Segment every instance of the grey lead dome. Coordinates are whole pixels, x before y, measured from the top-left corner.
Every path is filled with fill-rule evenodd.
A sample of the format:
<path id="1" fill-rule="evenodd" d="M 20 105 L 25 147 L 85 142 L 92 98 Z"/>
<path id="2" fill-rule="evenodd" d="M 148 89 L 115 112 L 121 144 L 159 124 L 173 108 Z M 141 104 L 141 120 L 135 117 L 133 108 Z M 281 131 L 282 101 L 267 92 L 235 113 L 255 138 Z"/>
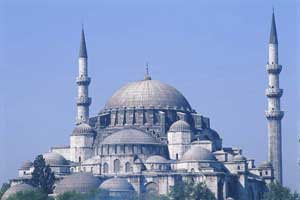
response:
<path id="1" fill-rule="evenodd" d="M 95 133 L 94 129 L 89 125 L 85 123 L 82 123 L 78 125 L 74 128 L 72 135 L 94 135 Z"/>
<path id="2" fill-rule="evenodd" d="M 43 153 L 43 158 L 44 158 L 47 165 L 54 166 L 61 166 L 68 165 L 68 163 L 66 159 L 61 155 L 57 153 L 53 152 Z"/>
<path id="3" fill-rule="evenodd" d="M 57 194 L 61 194 L 69 191 L 73 191 L 82 193 L 86 193 L 98 188 L 100 184 L 100 180 L 96 177 L 91 174 L 93 173 L 89 173 L 81 172 L 79 173 L 75 173 L 65 177 L 64 179 L 59 182 L 58 183 L 55 189 L 54 193 Z"/>
<path id="4" fill-rule="evenodd" d="M 125 129 L 118 131 L 105 138 L 102 143 L 103 144 L 161 144 L 152 137 L 146 133 L 140 130 L 132 129 Z"/>
<path id="5" fill-rule="evenodd" d="M 179 120 L 177 121 L 171 125 L 170 130 L 169 128 L 169 132 L 190 132 L 191 130 L 191 128 L 189 124 L 183 120 Z"/>
<path id="6" fill-rule="evenodd" d="M 126 179 L 122 178 L 114 177 L 116 178 L 111 178 L 103 182 L 100 186 L 101 189 L 103 189 L 107 190 L 111 192 L 134 192 L 134 188 L 133 187 Z"/>
<path id="7" fill-rule="evenodd" d="M 190 111 L 191 107 L 185 97 L 177 90 L 173 87 L 161 82 L 157 80 L 143 80 L 141 81 L 133 82 L 125 85 L 115 92 L 112 96 L 107 102 L 104 109 L 110 109 L 123 108 L 125 107 L 130 108 L 134 107 L 157 108 L 168 108 L 168 107 Z"/>
<path id="8" fill-rule="evenodd" d="M 209 151 L 206 149 L 202 147 L 198 144 L 193 144 L 189 150 L 185 153 L 184 154 L 181 160 L 186 161 L 215 161 L 216 159 L 214 155 Z"/>
<path id="9" fill-rule="evenodd" d="M 10 187 L 4 194 L 1 199 L 2 200 L 6 200 L 12 195 L 18 192 L 22 192 L 27 191 L 34 190 L 35 188 L 27 184 L 21 183 L 22 184 L 18 184 Z"/>

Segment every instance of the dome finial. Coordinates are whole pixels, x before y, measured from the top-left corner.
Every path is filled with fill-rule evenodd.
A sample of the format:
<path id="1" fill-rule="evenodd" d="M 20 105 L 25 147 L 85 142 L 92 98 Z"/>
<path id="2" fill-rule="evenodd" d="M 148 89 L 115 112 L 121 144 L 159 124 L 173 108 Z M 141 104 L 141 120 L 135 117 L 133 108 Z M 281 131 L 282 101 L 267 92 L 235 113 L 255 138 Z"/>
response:
<path id="1" fill-rule="evenodd" d="M 149 65 L 147 61 L 146 64 L 146 72 L 144 78 L 144 80 L 151 80 L 151 78 L 149 74 Z"/>

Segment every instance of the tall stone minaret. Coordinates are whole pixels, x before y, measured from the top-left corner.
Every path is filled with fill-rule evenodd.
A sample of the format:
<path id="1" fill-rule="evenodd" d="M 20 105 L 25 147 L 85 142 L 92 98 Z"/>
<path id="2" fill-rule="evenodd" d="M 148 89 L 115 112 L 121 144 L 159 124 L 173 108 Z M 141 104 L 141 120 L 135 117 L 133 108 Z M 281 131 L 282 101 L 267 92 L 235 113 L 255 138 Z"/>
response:
<path id="1" fill-rule="evenodd" d="M 77 107 L 77 111 L 76 124 L 84 123 L 88 123 L 89 117 L 89 107 L 91 103 L 91 99 L 88 95 L 88 87 L 92 79 L 88 77 L 88 59 L 86 46 L 84 30 L 82 27 L 80 46 L 79 57 L 79 75 L 76 79 L 76 82 L 78 86 Z"/>
<path id="2" fill-rule="evenodd" d="M 284 91 L 279 87 L 279 75 L 282 69 L 282 66 L 278 64 L 278 43 L 274 12 L 273 10 L 272 19 L 271 30 L 269 44 L 269 57 L 267 66 L 267 70 L 269 79 L 268 87 L 266 90 L 266 94 L 268 101 L 268 108 L 265 114 L 268 121 L 268 159 L 272 164 L 274 168 L 274 176 L 276 181 L 282 184 L 282 156 L 281 121 L 282 117 L 283 119 L 284 114 L 280 107 L 280 99 Z"/>

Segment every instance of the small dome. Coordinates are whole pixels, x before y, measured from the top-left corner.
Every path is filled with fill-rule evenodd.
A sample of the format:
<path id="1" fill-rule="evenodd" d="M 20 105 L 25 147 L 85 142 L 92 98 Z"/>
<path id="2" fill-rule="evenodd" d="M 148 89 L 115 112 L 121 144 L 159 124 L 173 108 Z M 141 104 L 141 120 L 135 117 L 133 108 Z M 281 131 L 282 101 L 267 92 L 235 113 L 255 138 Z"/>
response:
<path id="1" fill-rule="evenodd" d="M 157 140 L 148 134 L 140 130 L 132 129 L 124 129 L 119 131 L 118 131 L 105 138 L 102 143 L 103 144 L 160 144 Z"/>
<path id="2" fill-rule="evenodd" d="M 247 159 L 247 158 L 240 154 L 236 155 L 235 155 L 233 159 L 233 161 L 246 161 Z"/>
<path id="3" fill-rule="evenodd" d="M 146 161 L 145 163 L 169 163 L 169 161 L 165 158 L 161 156 L 157 155 L 153 155 L 155 156 L 150 156 Z"/>
<path id="4" fill-rule="evenodd" d="M 262 162 L 258 167 L 260 169 L 272 168 L 273 167 L 271 162 L 265 161 L 266 162 Z"/>
<path id="5" fill-rule="evenodd" d="M 30 191 L 35 189 L 35 188 L 27 184 L 21 183 L 22 184 L 18 184 L 10 187 L 4 194 L 1 199 L 2 200 L 6 200 L 12 195 L 18 192 L 25 191 Z"/>
<path id="6" fill-rule="evenodd" d="M 111 178 L 107 180 L 106 180 L 100 185 L 100 189 L 104 189 L 109 191 L 112 192 L 133 192 L 134 190 L 133 186 L 127 180 L 123 178 L 119 178 L 115 177 L 117 178 Z"/>
<path id="7" fill-rule="evenodd" d="M 174 122 L 171 126 L 169 130 L 169 132 L 190 132 L 191 130 L 191 128 L 189 124 L 183 120 L 179 120 L 175 122 Z"/>
<path id="8" fill-rule="evenodd" d="M 100 184 L 100 180 L 96 177 L 92 175 L 92 173 L 81 172 L 79 173 L 75 173 L 65 177 L 62 180 L 58 182 L 56 187 L 54 191 L 55 194 L 61 194 L 69 191 L 73 191 L 83 193 L 89 192 L 92 190 L 93 190 L 97 189 Z"/>
<path id="9" fill-rule="evenodd" d="M 213 140 L 211 141 L 215 140 L 219 140 L 220 138 L 219 134 L 214 130 L 210 128 L 206 128 L 202 130 L 201 129 L 200 135 L 200 139 Z"/>
<path id="10" fill-rule="evenodd" d="M 176 89 L 168 85 L 157 80 L 151 80 L 147 80 L 137 81 L 125 85 L 115 92 L 112 96 L 107 102 L 104 109 L 115 109 L 117 108 L 122 109 L 125 107 L 130 108 L 128 107 L 160 108 L 170 108 L 190 111 L 191 107 L 185 97 Z"/>
<path id="11" fill-rule="evenodd" d="M 33 163 L 32 162 L 27 160 L 27 161 L 24 162 L 19 169 L 20 170 L 29 170 L 33 165 Z"/>
<path id="12" fill-rule="evenodd" d="M 54 166 L 68 165 L 68 163 L 66 159 L 61 155 L 57 153 L 53 152 L 50 152 L 43 154 L 43 158 L 44 158 L 47 165 Z"/>
<path id="13" fill-rule="evenodd" d="M 181 160 L 186 161 L 190 161 L 194 160 L 201 161 L 215 161 L 216 159 L 214 155 L 208 150 L 202 147 L 198 144 L 193 144 L 189 150 L 183 155 Z"/>
<path id="14" fill-rule="evenodd" d="M 72 135 L 94 135 L 95 132 L 93 128 L 89 125 L 85 123 L 82 123 L 78 125 L 74 128 Z"/>

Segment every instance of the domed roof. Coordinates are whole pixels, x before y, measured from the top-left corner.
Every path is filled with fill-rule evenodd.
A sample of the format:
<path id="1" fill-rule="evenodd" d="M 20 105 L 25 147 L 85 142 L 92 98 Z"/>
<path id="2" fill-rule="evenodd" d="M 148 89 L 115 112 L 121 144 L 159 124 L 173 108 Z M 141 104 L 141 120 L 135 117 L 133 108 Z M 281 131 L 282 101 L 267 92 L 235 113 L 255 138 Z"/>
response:
<path id="1" fill-rule="evenodd" d="M 72 136 L 73 135 L 87 135 L 85 134 L 93 135 L 95 132 L 93 128 L 89 125 L 85 123 L 82 123 L 78 125 L 74 128 Z"/>
<path id="2" fill-rule="evenodd" d="M 92 175 L 92 173 L 81 172 L 79 173 L 75 173 L 65 177 L 60 181 L 58 182 L 56 187 L 54 191 L 55 194 L 61 194 L 70 191 L 74 191 L 82 193 L 90 192 L 92 190 L 97 189 L 100 184 L 100 180 L 96 177 Z"/>
<path id="3" fill-rule="evenodd" d="M 115 92 L 107 102 L 104 109 L 120 108 L 127 107 L 139 107 L 152 108 L 150 107 L 159 108 L 165 108 L 170 107 L 182 110 L 190 111 L 191 107 L 185 97 L 177 90 L 171 86 L 168 85 L 157 80 L 151 80 L 147 79 L 147 80 L 138 81 L 130 83 L 125 85 Z"/>
<path id="4" fill-rule="evenodd" d="M 2 200 L 6 200 L 12 195 L 18 192 L 24 191 L 28 191 L 36 189 L 35 188 L 27 184 L 22 183 L 20 184 L 14 185 L 9 188 L 4 194 L 1 199 Z"/>
<path id="5" fill-rule="evenodd" d="M 169 130 L 169 132 L 189 132 L 191 131 L 191 127 L 190 126 L 186 121 L 182 120 L 177 120 L 179 121 L 174 122 L 171 126 Z"/>
<path id="6" fill-rule="evenodd" d="M 265 161 L 261 163 L 258 167 L 258 168 L 263 169 L 268 168 L 272 168 L 273 167 L 271 162 Z"/>
<path id="7" fill-rule="evenodd" d="M 32 162 L 27 160 L 28 161 L 24 161 L 24 162 L 19 169 L 22 170 L 29 170 L 31 166 L 32 168 L 33 164 Z"/>
<path id="8" fill-rule="evenodd" d="M 206 128 L 202 130 L 201 129 L 200 135 L 200 139 L 203 139 L 216 140 L 220 139 L 220 137 L 218 133 L 214 130 L 210 128 Z"/>
<path id="9" fill-rule="evenodd" d="M 246 161 L 247 160 L 246 157 L 242 156 L 244 155 L 239 154 L 237 155 L 235 155 L 233 159 L 233 161 Z"/>
<path id="10" fill-rule="evenodd" d="M 100 186 L 101 189 L 103 189 L 114 192 L 133 192 L 134 190 L 133 186 L 125 179 L 123 178 L 114 177 L 116 178 L 111 178 L 107 180 L 104 181 Z"/>
<path id="11" fill-rule="evenodd" d="M 190 161 L 194 160 L 201 161 L 215 161 L 216 159 L 214 155 L 208 150 L 202 147 L 198 144 L 193 144 L 189 150 L 183 155 L 181 160 L 186 161 Z"/>
<path id="12" fill-rule="evenodd" d="M 53 166 L 68 165 L 68 163 L 66 159 L 61 155 L 57 153 L 53 152 L 43 153 L 43 158 L 44 158 L 47 165 Z"/>
<path id="13" fill-rule="evenodd" d="M 121 130 L 116 132 L 107 137 L 103 140 L 102 144 L 160 144 L 159 142 L 155 140 L 155 138 L 144 132 L 140 130 L 132 129 L 123 129 Z"/>
<path id="14" fill-rule="evenodd" d="M 148 157 L 145 163 L 169 163 L 169 161 L 165 158 L 161 156 L 157 155 L 152 156 Z"/>

